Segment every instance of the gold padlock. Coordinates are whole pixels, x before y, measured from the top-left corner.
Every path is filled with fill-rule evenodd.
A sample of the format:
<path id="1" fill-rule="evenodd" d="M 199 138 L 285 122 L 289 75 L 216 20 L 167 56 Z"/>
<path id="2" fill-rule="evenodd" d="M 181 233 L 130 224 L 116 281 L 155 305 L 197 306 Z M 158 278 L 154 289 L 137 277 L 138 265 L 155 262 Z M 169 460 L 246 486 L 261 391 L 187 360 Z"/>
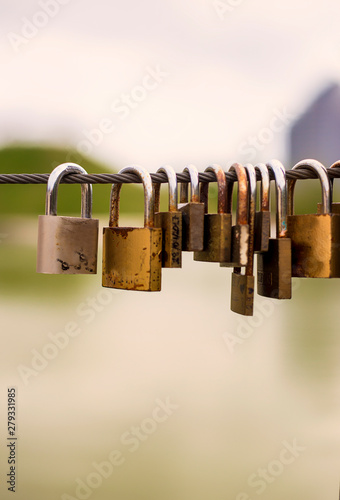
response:
<path id="1" fill-rule="evenodd" d="M 268 251 L 271 221 L 270 208 L 270 181 L 269 172 L 267 167 L 264 163 L 259 163 L 255 166 L 255 170 L 260 172 L 261 176 L 260 204 L 261 206 L 260 211 L 257 211 L 255 215 L 255 225 L 254 248 L 254 253 L 259 253 Z"/>
<path id="2" fill-rule="evenodd" d="M 225 173 L 220 165 L 213 164 L 205 169 L 205 172 L 213 172 L 216 176 L 218 187 L 218 214 L 208 214 L 208 198 L 209 182 L 201 182 L 200 201 L 204 203 L 205 208 L 204 223 L 204 250 L 194 253 L 194 261 L 217 262 L 229 262 L 231 258 L 231 237 L 232 217 L 232 213 L 226 213 L 227 207 L 227 186 Z"/>
<path id="3" fill-rule="evenodd" d="M 59 184 L 63 177 L 69 174 L 88 174 L 81 166 L 71 163 L 65 163 L 55 168 L 49 176 L 46 194 L 45 215 L 39 216 L 38 227 L 37 266 L 37 272 L 47 274 L 95 274 L 97 270 L 98 219 L 91 219 L 92 207 L 92 184 L 81 184 L 82 202 L 81 217 L 57 216 L 57 197 Z"/>
<path id="4" fill-rule="evenodd" d="M 287 196 L 286 173 L 285 169 L 281 162 L 277 160 L 273 160 L 267 163 L 267 167 L 271 168 L 274 175 L 276 188 L 276 238 L 269 238 L 268 252 L 258 253 L 257 266 L 257 291 L 259 295 L 270 298 L 281 299 L 290 299 L 292 295 L 292 263 L 291 240 L 287 236 Z"/>
<path id="5" fill-rule="evenodd" d="M 241 274 L 241 267 L 235 267 L 232 276 L 231 299 L 231 310 L 236 313 L 247 316 L 253 316 L 254 288 L 253 264 L 254 260 L 254 236 L 255 222 L 256 200 L 256 171 L 252 164 L 246 164 L 245 167 L 249 179 L 248 220 L 249 230 L 248 253 L 247 264 L 245 270 L 245 274 Z"/>
<path id="6" fill-rule="evenodd" d="M 235 171 L 238 179 L 237 203 L 236 218 L 236 224 L 232 228 L 232 235 L 231 258 L 230 262 L 224 262 L 219 265 L 222 267 L 239 267 L 246 266 L 248 261 L 249 230 L 248 217 L 248 185 L 246 169 L 241 164 L 235 163 L 229 168 L 229 172 Z M 234 183 L 228 183 L 228 205 L 227 212 L 232 213 L 232 193 Z"/>
<path id="7" fill-rule="evenodd" d="M 174 170 L 171 166 L 167 165 L 158 169 L 156 173 L 164 173 L 167 175 L 169 188 L 169 208 L 168 212 L 160 212 L 160 193 L 161 183 L 154 183 L 155 207 L 155 227 L 162 228 L 162 267 L 167 268 L 182 268 L 182 212 L 178 211 L 177 196 L 177 177 Z"/>
<path id="8" fill-rule="evenodd" d="M 184 168 L 183 172 L 188 172 L 190 176 L 191 196 L 190 203 L 188 200 L 188 183 L 181 183 L 180 194 L 180 200 L 179 209 L 182 213 L 182 230 L 183 234 L 182 239 L 182 251 L 199 251 L 203 250 L 204 240 L 204 204 L 199 201 L 199 175 L 197 169 L 194 165 L 190 164 Z"/>
<path id="9" fill-rule="evenodd" d="M 295 179 L 289 180 L 288 187 L 288 235 L 292 241 L 292 276 L 297 277 L 328 278 L 340 277 L 340 215 L 331 213 L 331 187 L 326 168 L 320 163 L 314 160 L 303 160 L 293 167 L 293 170 L 304 169 L 308 169 L 318 174 L 322 188 L 322 212 L 318 214 L 311 214 L 295 215 L 293 203 Z"/>
<path id="10" fill-rule="evenodd" d="M 134 173 L 142 179 L 144 190 L 144 228 L 128 227 L 118 227 L 119 217 L 119 204 L 121 183 L 113 184 L 111 192 L 111 203 L 109 227 L 105 227 L 103 231 L 103 258 L 102 285 L 106 287 L 129 290 L 150 291 L 161 291 L 161 275 L 162 263 L 161 259 L 162 247 L 162 229 L 154 227 L 154 201 L 152 181 L 150 175 L 144 167 L 134 165 L 122 168 L 118 173 Z"/>

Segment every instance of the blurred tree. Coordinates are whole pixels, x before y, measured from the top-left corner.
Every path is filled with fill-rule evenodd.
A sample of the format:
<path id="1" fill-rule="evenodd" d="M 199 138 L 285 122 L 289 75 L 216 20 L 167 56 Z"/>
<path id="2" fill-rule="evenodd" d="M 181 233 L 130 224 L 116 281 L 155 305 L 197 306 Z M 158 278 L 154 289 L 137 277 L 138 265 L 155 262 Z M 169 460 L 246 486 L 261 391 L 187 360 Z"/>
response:
<path id="1" fill-rule="evenodd" d="M 19 145 L 14 145 L 0 149 L 0 173 L 49 173 L 58 165 L 68 161 L 78 163 L 90 173 L 115 173 L 118 169 L 112 169 L 101 163 L 83 156 L 76 152 L 61 148 Z M 33 216 L 44 213 L 46 185 L 2 185 L 0 200 L 0 219 L 10 214 L 16 214 L 26 216 Z M 80 187 L 76 185 L 61 185 L 58 200 L 58 213 L 78 216 L 80 212 Z M 124 189 L 121 199 L 121 211 L 127 213 L 141 212 L 143 208 L 143 198 L 141 186 L 131 185 Z M 108 214 L 111 185 L 94 185 L 93 190 L 93 214 Z"/>

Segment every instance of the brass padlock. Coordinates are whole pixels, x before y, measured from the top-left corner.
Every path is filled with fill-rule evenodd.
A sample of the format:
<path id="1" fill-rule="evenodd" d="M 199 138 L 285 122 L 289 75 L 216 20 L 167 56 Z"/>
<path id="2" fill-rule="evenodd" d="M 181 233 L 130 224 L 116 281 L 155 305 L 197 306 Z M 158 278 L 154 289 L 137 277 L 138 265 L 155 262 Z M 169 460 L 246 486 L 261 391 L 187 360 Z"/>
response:
<path id="1" fill-rule="evenodd" d="M 183 172 L 188 172 L 190 176 L 191 194 L 191 201 L 188 203 L 188 183 L 181 183 L 179 209 L 182 213 L 182 251 L 199 251 L 203 250 L 204 242 L 204 203 L 201 203 L 199 199 L 199 175 L 196 167 L 190 164 L 184 168 Z"/>
<path id="2" fill-rule="evenodd" d="M 260 211 L 256 211 L 255 218 L 254 252 L 259 253 L 268 251 L 271 224 L 270 205 L 270 179 L 268 169 L 266 165 L 262 163 L 260 163 L 255 166 L 255 170 L 260 172 L 261 176 L 261 180 L 260 203 L 261 207 Z"/>
<path id="3" fill-rule="evenodd" d="M 290 180 L 288 185 L 289 189 L 288 194 L 288 234 L 292 241 L 292 276 L 297 277 L 326 278 L 331 278 L 340 277 L 340 214 L 331 214 L 331 205 L 332 201 L 331 192 L 331 187 L 326 168 L 320 163 L 314 160 L 303 160 L 293 167 L 293 170 L 306 169 L 316 172 L 320 180 L 322 188 L 322 212 L 318 214 L 312 214 L 294 215 L 294 189 L 296 180 Z"/>
<path id="4" fill-rule="evenodd" d="M 248 175 L 249 184 L 248 217 L 249 232 L 248 251 L 248 258 L 245 270 L 245 274 L 241 274 L 241 267 L 235 267 L 232 276 L 231 299 L 231 310 L 236 313 L 247 316 L 253 316 L 254 288 L 254 278 L 253 274 L 254 252 L 254 236 L 255 222 L 256 200 L 256 172 L 254 167 L 250 164 L 244 165 Z"/>
<path id="5" fill-rule="evenodd" d="M 169 208 L 168 212 L 160 212 L 160 193 L 161 183 L 154 183 L 155 207 L 155 227 L 162 229 L 162 267 L 167 268 L 182 268 L 182 212 L 178 211 L 177 198 L 177 179 L 176 174 L 172 167 L 167 165 L 158 169 L 156 173 L 164 173 L 167 175 L 169 188 Z"/>
<path id="6" fill-rule="evenodd" d="M 333 202 L 332 200 L 331 212 L 333 214 L 340 214 L 340 203 L 338 202 Z M 317 212 L 318 214 L 322 213 L 323 208 L 322 207 L 322 203 L 318 203 L 317 208 Z M 330 178 L 331 190 L 332 195 L 332 199 L 333 199 L 333 193 L 334 179 L 332 178 Z M 340 162 L 338 161 L 333 164 L 332 164 L 330 168 L 333 168 L 340 167 Z"/>
<path id="7" fill-rule="evenodd" d="M 91 219 L 92 207 L 92 186 L 88 184 L 81 184 L 82 200 L 81 217 L 57 216 L 57 196 L 59 183 L 64 176 L 70 174 L 87 174 L 86 170 L 76 164 L 66 163 L 55 168 L 49 176 L 46 195 L 45 214 L 38 217 L 37 273 L 54 274 L 95 274 L 97 269 L 98 225 L 98 219 Z"/>
<path id="8" fill-rule="evenodd" d="M 227 263 L 225 262 L 220 264 L 221 267 L 239 267 L 246 266 L 248 261 L 249 230 L 248 217 L 248 186 L 246 169 L 241 164 L 235 163 L 229 168 L 229 172 L 235 171 L 237 176 L 238 182 L 236 220 L 236 224 L 232 228 L 231 261 Z M 234 183 L 228 183 L 228 205 L 227 212 L 232 213 L 232 193 Z"/>
<path id="9" fill-rule="evenodd" d="M 121 183 L 113 184 L 111 192 L 111 203 L 109 227 L 105 227 L 103 231 L 103 256 L 102 285 L 106 287 L 130 290 L 149 291 L 161 291 L 161 275 L 162 263 L 161 259 L 162 247 L 162 230 L 154 227 L 154 200 L 151 176 L 146 169 L 140 166 L 128 166 L 121 169 L 118 173 L 135 173 L 142 179 L 144 190 L 144 227 L 118 227 L 119 217 L 119 204 Z"/>
<path id="10" fill-rule="evenodd" d="M 201 182 L 200 201 L 205 205 L 204 226 L 204 250 L 194 253 L 194 261 L 217 262 L 229 262 L 231 259 L 231 239 L 232 217 L 232 213 L 226 213 L 227 205 L 227 184 L 225 174 L 221 166 L 214 164 L 205 169 L 205 172 L 213 172 L 216 176 L 218 187 L 218 214 L 208 214 L 208 198 L 209 182 Z"/>
<path id="11" fill-rule="evenodd" d="M 281 299 L 290 299 L 292 295 L 292 287 L 291 278 L 292 274 L 291 255 L 291 241 L 287 236 L 287 198 L 286 175 L 284 166 L 277 160 L 273 160 L 266 165 L 272 170 L 275 178 L 276 190 L 276 202 L 277 206 L 276 213 L 276 238 L 270 238 L 267 252 L 258 254 L 257 263 L 257 291 L 259 295 L 270 298 Z"/>

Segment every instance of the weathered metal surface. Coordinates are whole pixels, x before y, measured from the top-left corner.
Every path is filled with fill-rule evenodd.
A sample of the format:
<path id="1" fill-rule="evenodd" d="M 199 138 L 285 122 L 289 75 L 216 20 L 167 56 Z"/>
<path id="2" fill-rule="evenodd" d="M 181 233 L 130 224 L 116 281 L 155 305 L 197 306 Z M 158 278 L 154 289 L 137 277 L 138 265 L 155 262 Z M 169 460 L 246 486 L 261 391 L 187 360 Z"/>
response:
<path id="1" fill-rule="evenodd" d="M 106 287 L 130 290 L 149 291 L 161 291 L 161 276 L 162 264 L 161 260 L 162 248 L 162 230 L 154 227 L 154 197 L 151 177 L 147 170 L 139 166 L 132 166 L 121 169 L 119 173 L 135 173 L 142 179 L 144 190 L 144 228 L 118 227 L 119 217 L 119 199 L 121 184 L 113 185 L 111 192 L 110 226 L 103 229 L 103 258 L 102 285 Z"/>
<path id="2" fill-rule="evenodd" d="M 92 212 L 92 186 L 88 184 L 82 184 L 81 189 L 82 196 L 81 209 L 81 218 L 75 217 L 57 216 L 57 201 L 58 187 L 62 178 L 69 174 L 87 174 L 86 170 L 76 164 L 66 163 L 55 168 L 49 177 L 47 185 L 45 207 L 45 215 L 39 216 L 38 229 L 37 262 L 37 272 L 47 274 L 96 274 L 97 268 L 98 225 L 100 221 L 91 218 Z"/>
<path id="3" fill-rule="evenodd" d="M 254 275 L 244 275 L 234 271 L 232 274 L 232 282 L 231 305 L 231 310 L 236 313 L 247 316 L 253 316 L 254 286 Z"/>
<path id="4" fill-rule="evenodd" d="M 38 223 L 37 266 L 37 272 L 47 274 L 95 274 L 97 270 L 98 220 L 92 219 L 85 219 L 74 217 L 68 217 L 47 215 L 39 216 Z"/>
<path id="5" fill-rule="evenodd" d="M 291 240 L 288 238 L 271 238 L 269 241 L 269 247 L 266 253 L 258 254 L 257 261 L 257 291 L 259 295 L 266 297 L 278 299 L 290 299 L 292 295 L 291 276 L 292 276 L 291 265 L 292 254 L 291 249 Z"/>
<path id="6" fill-rule="evenodd" d="M 232 240 L 231 236 L 232 218 L 231 213 L 226 213 L 227 207 L 227 186 L 225 173 L 221 166 L 215 164 L 206 168 L 205 172 L 215 172 L 218 188 L 218 193 L 217 214 L 208 214 L 208 197 L 209 183 L 205 182 L 201 182 L 200 200 L 204 205 L 205 209 L 204 222 L 204 246 L 202 251 L 194 253 L 194 261 L 217 262 L 230 262 L 231 258 L 231 244 Z"/>
<path id="7" fill-rule="evenodd" d="M 268 168 L 265 164 L 260 163 L 255 166 L 255 170 L 259 171 L 261 175 L 261 190 L 260 194 L 261 210 L 255 213 L 254 253 L 258 253 L 268 251 L 268 249 L 270 234 L 271 219 L 270 214 L 270 180 Z"/>
<path id="8" fill-rule="evenodd" d="M 256 212 L 255 217 L 255 231 L 254 252 L 256 253 L 267 252 L 269 247 L 270 230 L 271 222 L 271 216 L 270 212 L 266 212 L 260 211 L 261 212 Z"/>
<path id="9" fill-rule="evenodd" d="M 248 261 L 249 238 L 250 234 L 250 228 L 248 222 L 248 183 L 246 170 L 242 165 L 235 163 L 230 167 L 229 172 L 235 171 L 238 179 L 238 191 L 236 217 L 236 224 L 232 226 L 231 241 L 231 258 L 229 262 L 224 262 L 219 265 L 222 267 L 233 267 L 246 266 Z M 232 210 L 232 198 L 233 184 L 228 184 L 227 208 L 227 212 L 231 214 Z"/>
<path id="10" fill-rule="evenodd" d="M 102 283 L 104 287 L 132 290 L 147 291 L 161 291 L 161 263 L 162 241 L 162 230 L 158 228 L 151 228 L 147 227 L 143 228 L 121 227 L 116 228 L 106 227 L 103 232 L 103 270 Z"/>
<path id="11" fill-rule="evenodd" d="M 188 172 L 190 176 L 191 195 L 189 203 L 188 192 L 188 183 L 181 183 L 180 196 L 180 204 L 178 208 L 182 213 L 182 251 L 199 251 L 203 250 L 204 244 L 204 218 L 205 208 L 204 203 L 201 203 L 199 197 L 199 177 L 197 168 L 193 165 L 189 164 L 184 168 L 183 172 Z"/>
<path id="12" fill-rule="evenodd" d="M 314 160 L 304 160 L 293 167 L 293 170 L 306 168 L 315 172 L 318 176 L 321 184 L 322 194 L 322 203 L 317 214 L 310 214 L 294 215 L 294 196 L 295 180 L 290 180 L 288 185 L 289 199 L 289 213 L 287 221 L 288 229 L 288 235 L 292 241 L 292 276 L 297 277 L 328 278 L 340 277 L 340 216 L 331 213 L 331 185 L 328 177 L 326 168 L 320 163 Z"/>
<path id="13" fill-rule="evenodd" d="M 138 165 L 133 165 L 131 166 L 127 166 L 123 168 L 118 172 L 119 174 L 128 173 L 135 173 L 141 178 L 144 190 L 144 227 L 154 227 L 154 199 L 152 181 L 150 175 L 145 168 Z M 121 183 L 117 183 L 112 186 L 111 193 L 109 227 L 118 227 L 119 221 L 119 209 L 120 193 L 122 185 Z"/>
<path id="14" fill-rule="evenodd" d="M 332 203 L 331 208 L 331 213 L 334 214 L 340 214 L 340 203 L 338 202 L 334 202 L 336 203 Z M 322 203 L 318 203 L 317 206 L 317 214 L 322 214 L 323 212 L 323 208 Z"/>
<path id="15" fill-rule="evenodd" d="M 168 212 L 159 212 L 155 214 L 155 228 L 162 228 L 162 267 L 167 268 L 182 268 L 182 212 L 178 211 L 170 211 Z"/>
<path id="16" fill-rule="evenodd" d="M 292 275 L 291 241 L 287 236 L 287 192 L 285 172 L 284 166 L 278 160 L 273 160 L 266 165 L 272 169 L 274 174 L 276 186 L 276 201 L 277 205 L 276 212 L 276 238 L 269 238 L 268 252 L 259 253 L 257 261 L 257 290 L 259 295 L 271 298 L 282 299 L 290 299 L 292 295 L 291 277 Z"/>
<path id="17" fill-rule="evenodd" d="M 202 251 L 194 253 L 194 261 L 215 262 L 230 262 L 231 258 L 232 226 L 232 218 L 231 214 L 225 214 L 205 214 L 204 219 L 204 233 L 205 249 Z"/>
<path id="18" fill-rule="evenodd" d="M 247 263 L 244 276 L 241 273 L 241 267 L 235 267 L 232 276 L 231 303 L 231 310 L 236 313 L 249 316 L 253 316 L 254 288 L 253 263 L 254 263 L 254 235 L 255 221 L 256 199 L 256 171 L 252 164 L 247 164 L 245 167 L 247 173 L 249 184 L 249 193 L 248 206 L 249 210 L 248 214 L 249 236 L 247 258 Z"/>
<path id="19" fill-rule="evenodd" d="M 298 215 L 288 216 L 288 234 L 292 241 L 292 276 L 297 277 L 324 278 L 331 278 L 340 277 L 340 214 L 304 214 Z"/>
<path id="20" fill-rule="evenodd" d="M 177 192 L 177 179 L 176 174 L 172 167 L 168 165 L 165 165 L 157 170 L 157 173 L 166 173 L 168 180 L 169 203 L 168 212 L 160 212 L 160 192 L 161 184 L 154 183 L 155 213 L 154 226 L 162 229 L 162 267 L 167 268 L 182 268 L 182 212 L 178 211 Z"/>
<path id="21" fill-rule="evenodd" d="M 179 205 L 179 210 L 182 214 L 182 251 L 198 251 L 203 250 L 204 242 L 204 203 L 190 202 L 183 205 Z"/>

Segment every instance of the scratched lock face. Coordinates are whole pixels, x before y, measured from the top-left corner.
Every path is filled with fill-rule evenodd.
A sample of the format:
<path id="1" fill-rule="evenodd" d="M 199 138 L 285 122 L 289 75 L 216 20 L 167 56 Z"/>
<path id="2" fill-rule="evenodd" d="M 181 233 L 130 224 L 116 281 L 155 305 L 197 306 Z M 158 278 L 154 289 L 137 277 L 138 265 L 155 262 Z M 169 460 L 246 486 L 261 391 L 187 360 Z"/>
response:
<path id="1" fill-rule="evenodd" d="M 83 168 L 74 164 L 64 164 L 55 168 L 50 175 L 47 186 L 45 215 L 39 216 L 38 227 L 37 266 L 37 272 L 47 274 L 96 274 L 97 268 L 98 225 L 100 221 L 91 218 L 92 210 L 92 186 L 82 183 L 82 217 L 57 216 L 57 192 L 60 181 L 65 175 L 77 173 L 87 174 Z"/>
<path id="2" fill-rule="evenodd" d="M 66 217 L 43 216 L 39 219 L 38 262 L 38 272 L 53 274 L 95 274 L 97 269 L 97 251 L 98 225 L 96 220 Z"/>

